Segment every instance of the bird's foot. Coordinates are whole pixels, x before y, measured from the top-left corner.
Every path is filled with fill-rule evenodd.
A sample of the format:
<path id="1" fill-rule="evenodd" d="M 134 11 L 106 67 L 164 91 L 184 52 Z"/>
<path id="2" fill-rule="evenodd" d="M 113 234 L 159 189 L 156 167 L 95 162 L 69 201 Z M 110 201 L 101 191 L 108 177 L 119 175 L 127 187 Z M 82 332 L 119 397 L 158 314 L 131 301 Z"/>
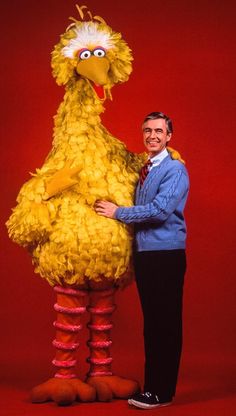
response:
<path id="1" fill-rule="evenodd" d="M 96 398 L 96 391 L 93 386 L 83 382 L 79 378 L 71 379 L 67 379 L 51 378 L 45 382 L 33 388 L 31 392 L 31 401 L 34 403 L 41 403 L 49 401 L 53 401 L 61 406 L 66 406 L 71 405 L 74 401 L 88 402 L 93 402 Z"/>
<path id="2" fill-rule="evenodd" d="M 89 385 L 95 388 L 97 395 L 97 400 L 104 402 L 110 401 L 114 398 L 127 399 L 132 395 L 140 390 L 138 382 L 117 376 L 92 376 L 94 377 L 89 377 L 86 381 Z"/>

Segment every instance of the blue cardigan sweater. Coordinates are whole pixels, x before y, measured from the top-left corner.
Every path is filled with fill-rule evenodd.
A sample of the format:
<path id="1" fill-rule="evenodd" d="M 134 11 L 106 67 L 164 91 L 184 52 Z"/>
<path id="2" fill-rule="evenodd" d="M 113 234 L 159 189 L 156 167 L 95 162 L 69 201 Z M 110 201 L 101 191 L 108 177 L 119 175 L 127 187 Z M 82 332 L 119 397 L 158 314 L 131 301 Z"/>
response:
<path id="1" fill-rule="evenodd" d="M 116 211 L 115 218 L 125 223 L 135 223 L 135 231 L 136 251 L 142 251 L 184 249 L 186 241 L 186 226 L 183 214 L 189 188 L 189 180 L 187 171 L 185 167 L 181 162 L 174 160 L 168 155 L 158 166 L 152 168 L 142 186 L 138 183 L 136 191 L 135 206 L 129 207 L 119 207 Z"/>

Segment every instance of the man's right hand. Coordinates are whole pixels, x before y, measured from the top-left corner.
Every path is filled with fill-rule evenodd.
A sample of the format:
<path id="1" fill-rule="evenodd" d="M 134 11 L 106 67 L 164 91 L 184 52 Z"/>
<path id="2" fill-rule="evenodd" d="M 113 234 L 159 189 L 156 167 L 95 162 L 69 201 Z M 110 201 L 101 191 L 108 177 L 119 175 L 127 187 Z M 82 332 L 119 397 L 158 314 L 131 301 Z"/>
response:
<path id="1" fill-rule="evenodd" d="M 105 201 L 97 200 L 94 206 L 94 208 L 97 214 L 109 218 L 115 218 L 115 213 L 118 207 L 117 205 L 109 201 Z"/>

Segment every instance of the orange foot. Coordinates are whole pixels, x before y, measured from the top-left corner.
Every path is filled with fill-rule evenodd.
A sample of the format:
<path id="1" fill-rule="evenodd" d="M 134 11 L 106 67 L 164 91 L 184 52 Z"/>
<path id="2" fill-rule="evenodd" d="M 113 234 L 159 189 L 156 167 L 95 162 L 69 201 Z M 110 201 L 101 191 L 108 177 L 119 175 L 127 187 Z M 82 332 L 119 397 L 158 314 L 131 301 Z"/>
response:
<path id="1" fill-rule="evenodd" d="M 75 401 L 90 402 L 96 400 L 96 392 L 94 387 L 83 382 L 79 379 L 66 379 L 52 378 L 47 381 L 35 387 L 31 392 L 31 401 L 34 403 L 40 403 L 48 401 L 55 401 L 58 405 L 63 406 L 71 405 Z"/>
<path id="2" fill-rule="evenodd" d="M 138 382 L 131 380 L 125 379 L 118 376 L 97 376 L 93 377 L 89 377 L 86 381 L 89 385 L 95 388 L 97 395 L 97 400 L 105 402 L 113 399 L 111 398 L 118 398 L 125 399 L 129 398 L 132 394 L 136 393 L 140 388 Z"/>

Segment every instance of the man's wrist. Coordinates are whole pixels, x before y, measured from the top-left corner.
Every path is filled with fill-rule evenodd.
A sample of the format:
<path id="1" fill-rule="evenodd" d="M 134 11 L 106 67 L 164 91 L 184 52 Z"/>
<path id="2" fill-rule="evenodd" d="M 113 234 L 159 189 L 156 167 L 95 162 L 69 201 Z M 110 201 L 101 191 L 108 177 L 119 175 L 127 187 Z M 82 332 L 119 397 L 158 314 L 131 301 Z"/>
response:
<path id="1" fill-rule="evenodd" d="M 121 207 L 117 207 L 114 212 L 113 217 L 115 219 L 119 219 L 118 215 L 120 208 Z"/>

